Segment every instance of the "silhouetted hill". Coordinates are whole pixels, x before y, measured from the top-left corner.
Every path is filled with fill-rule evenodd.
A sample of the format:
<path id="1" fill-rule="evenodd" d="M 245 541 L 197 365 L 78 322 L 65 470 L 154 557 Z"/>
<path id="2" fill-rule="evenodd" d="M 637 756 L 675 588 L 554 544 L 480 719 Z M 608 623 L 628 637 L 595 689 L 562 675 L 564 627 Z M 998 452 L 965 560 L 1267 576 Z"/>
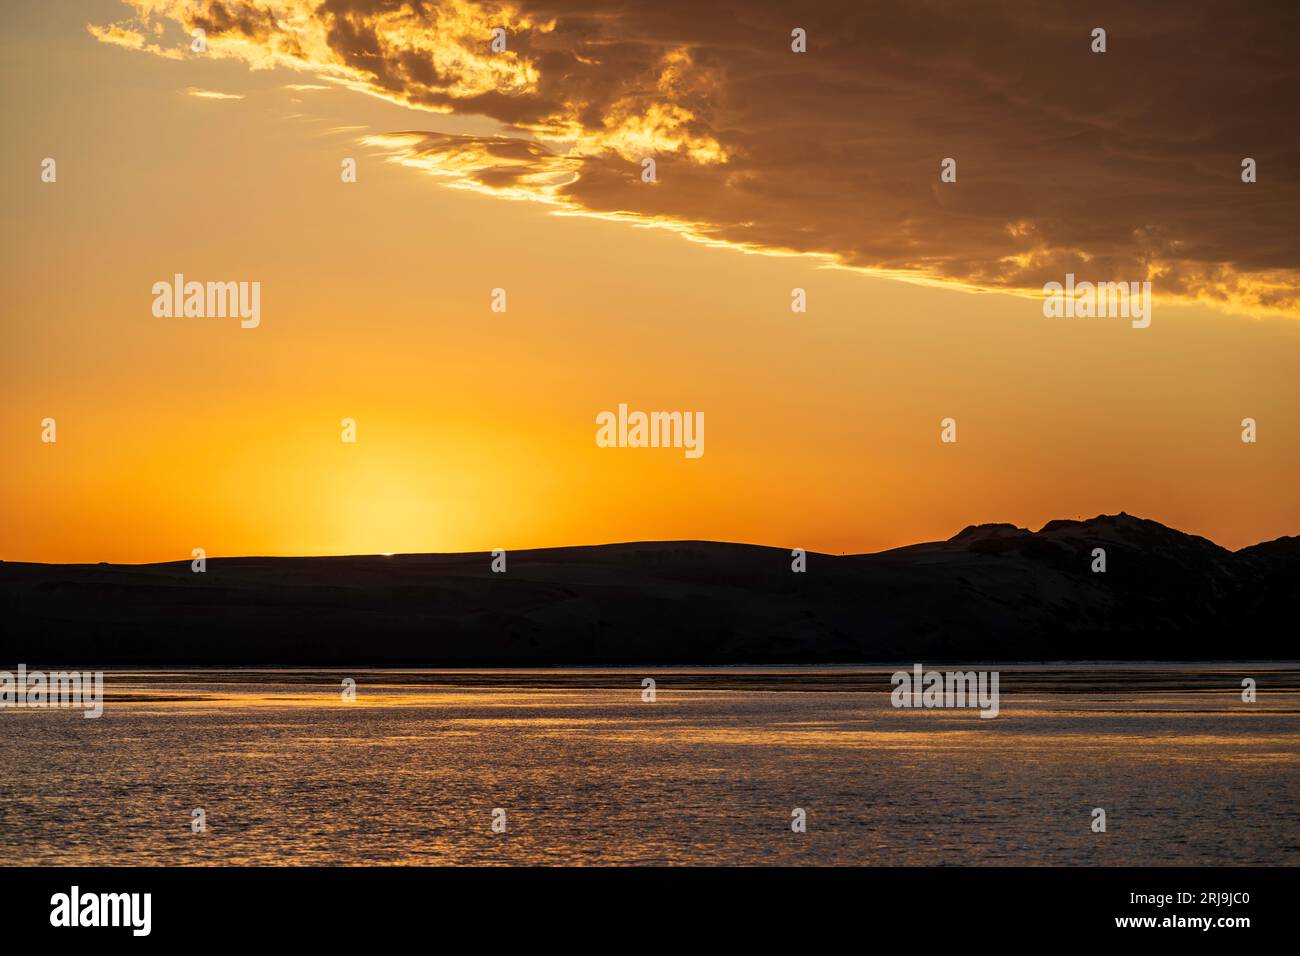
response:
<path id="1" fill-rule="evenodd" d="M 792 573 L 789 550 L 712 542 L 653 542 L 510 552 L 507 573 L 493 574 L 488 554 L 209 559 L 206 574 L 191 573 L 189 562 L 133 566 L 0 563 L 0 603 L 4 624 L 0 663 L 406 665 L 410 666 L 763 663 L 978 660 L 1163 660 L 1292 659 L 1300 573 L 1300 538 L 1283 538 L 1232 553 L 1203 538 L 1121 513 L 1083 521 L 1051 521 L 1037 533 L 1006 524 L 970 526 L 950 539 L 863 556 L 808 555 L 806 573 Z M 1094 547 L 1106 550 L 1106 573 L 1091 571 Z"/>

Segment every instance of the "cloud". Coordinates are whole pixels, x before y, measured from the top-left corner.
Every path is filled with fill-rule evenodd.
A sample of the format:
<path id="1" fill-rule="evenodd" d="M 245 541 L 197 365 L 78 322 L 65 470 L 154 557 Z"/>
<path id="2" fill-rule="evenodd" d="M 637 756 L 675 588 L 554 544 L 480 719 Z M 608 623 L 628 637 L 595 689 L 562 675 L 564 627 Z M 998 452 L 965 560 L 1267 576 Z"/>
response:
<path id="1" fill-rule="evenodd" d="M 196 87 L 188 87 L 181 92 L 193 97 L 206 99 L 227 100 L 237 100 L 244 99 L 243 94 L 232 94 L 204 89 Z"/>
<path id="2" fill-rule="evenodd" d="M 1249 312 L 1300 315 L 1300 178 L 1295 171 L 1300 134 L 1287 111 L 1300 95 L 1300 6 L 1286 2 L 1243 5 L 1217 0 L 1094 4 L 1080 10 L 1028 0 L 959 4 L 928 0 L 878 7 L 842 0 L 817 5 L 679 0 L 569 0 L 492 4 L 363 0 L 253 0 L 243 3 L 130 0 L 131 19 L 92 31 L 99 40 L 170 56 L 143 38 L 163 25 L 205 29 L 211 56 L 239 59 L 253 68 L 284 67 L 425 112 L 486 115 L 505 125 L 509 137 L 460 137 L 416 131 L 367 140 L 461 188 L 551 203 L 561 211 L 657 223 L 705 241 L 765 251 L 823 255 L 837 265 L 983 289 L 1036 290 L 1069 272 L 1091 280 L 1152 280 L 1156 295 L 1194 298 Z M 1259 182 L 1245 185 L 1239 178 L 1243 157 L 1257 160 Z M 656 158 L 658 183 L 640 182 L 640 158 Z M 790 51 L 792 28 L 807 30 L 808 53 Z M 1091 53 L 1091 30 L 1106 28 L 1108 52 Z M 957 160 L 957 182 L 940 183 L 940 161 Z M 492 28 L 506 28 L 508 51 L 491 52 Z"/>
<path id="3" fill-rule="evenodd" d="M 148 37 L 139 31 L 118 25 L 99 26 L 91 24 L 86 26 L 91 35 L 100 42 L 125 48 L 131 50 L 147 52 L 169 59 L 181 59 L 183 55 L 180 50 L 165 48 L 156 43 L 150 42 Z"/>

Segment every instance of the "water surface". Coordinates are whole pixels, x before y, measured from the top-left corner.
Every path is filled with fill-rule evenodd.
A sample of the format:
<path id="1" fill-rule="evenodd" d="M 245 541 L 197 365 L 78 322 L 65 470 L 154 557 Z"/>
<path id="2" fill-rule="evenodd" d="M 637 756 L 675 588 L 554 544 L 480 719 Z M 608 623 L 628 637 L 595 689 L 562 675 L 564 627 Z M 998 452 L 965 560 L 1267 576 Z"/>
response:
<path id="1" fill-rule="evenodd" d="M 451 672 L 419 671 L 282 672 L 214 671 L 108 672 L 104 717 L 91 721 L 72 711 L 0 710 L 0 852 L 9 864 L 955 864 L 1300 864 L 1300 667 L 1293 665 L 1126 665 L 1001 668 L 1001 715 L 989 721 L 974 711 L 897 710 L 889 705 L 889 668 Z M 1260 683 L 1257 703 L 1240 700 L 1244 675 Z M 1094 807 L 1106 809 L 1107 833 L 1093 833 L 1090 825 Z M 807 833 L 790 832 L 792 809 L 807 811 Z M 340 699 L 343 677 L 358 681 L 355 703 Z M 491 832 L 493 809 L 506 810 L 506 833 Z M 643 702 L 641 680 L 657 680 L 656 702 Z M 194 808 L 206 811 L 207 831 L 191 831 Z"/>

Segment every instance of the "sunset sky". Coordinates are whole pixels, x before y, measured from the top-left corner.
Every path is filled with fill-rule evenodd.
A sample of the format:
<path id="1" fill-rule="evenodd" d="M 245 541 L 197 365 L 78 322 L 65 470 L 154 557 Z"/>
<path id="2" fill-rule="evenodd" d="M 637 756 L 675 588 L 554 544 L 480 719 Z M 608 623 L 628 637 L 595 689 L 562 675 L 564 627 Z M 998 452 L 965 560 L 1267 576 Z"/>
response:
<path id="1" fill-rule="evenodd" d="M 871 551 L 950 536 L 972 522 L 1007 521 L 1035 528 L 1050 519 L 1127 511 L 1236 547 L 1300 531 L 1300 131 L 1300 6 L 1201 4 L 1083 6 L 824 3 L 814 15 L 798 4 L 566 3 L 491 5 L 324 0 L 235 3 L 99 0 L 10 5 L 0 46 L 7 131 L 1 156 L 4 308 L 0 357 L 0 559 L 145 562 L 208 556 L 488 550 L 649 539 L 723 539 L 834 552 Z M 1045 319 L 1040 288 L 1070 272 L 1092 281 L 1151 281 L 1156 304 L 1150 329 L 1119 319 Z M 597 447 L 595 415 L 619 407 L 704 412 L 707 453 Z M 236 318 L 155 318 L 151 286 L 180 272 L 189 279 L 261 282 L 261 326 L 242 330 Z M 1093 27 L 1108 29 L 1107 53 L 1089 52 Z M 807 29 L 808 53 L 790 51 L 792 28 Z M 1241 158 L 1257 160 L 1258 183 L 1241 182 Z M 507 29 L 507 53 L 490 51 L 492 27 Z M 939 182 L 943 158 L 957 158 L 957 182 Z M 206 29 L 208 52 L 191 52 L 190 29 Z M 1258 421 L 1258 443 L 1240 441 L 1244 417 Z M 956 444 L 939 442 L 944 417 L 958 423 Z M 790 312 L 794 287 L 807 290 L 807 313 Z M 504 315 L 488 308 L 494 287 L 509 294 Z M 358 182 L 340 182 L 345 157 L 357 159 Z M 57 160 L 57 183 L 41 182 L 43 158 Z M 56 419 L 57 443 L 41 442 L 42 419 Z M 356 444 L 340 441 L 343 418 L 357 421 Z M 640 181 L 645 156 L 655 157 L 657 183 Z"/>

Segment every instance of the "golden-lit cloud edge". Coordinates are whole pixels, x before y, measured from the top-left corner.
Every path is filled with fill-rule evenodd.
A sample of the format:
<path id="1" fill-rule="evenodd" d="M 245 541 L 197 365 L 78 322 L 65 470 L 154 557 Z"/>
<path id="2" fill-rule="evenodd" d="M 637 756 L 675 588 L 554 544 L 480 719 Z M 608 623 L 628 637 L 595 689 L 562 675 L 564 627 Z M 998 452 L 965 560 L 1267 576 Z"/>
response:
<path id="1" fill-rule="evenodd" d="M 589 216 L 668 229 L 694 241 L 751 253 L 816 257 L 828 266 L 955 288 L 1040 296 L 1043 284 L 1073 273 L 1082 281 L 1150 281 L 1157 299 L 1197 301 L 1245 315 L 1300 317 L 1300 257 L 1293 224 L 1300 215 L 1300 185 L 1282 172 L 1297 146 L 1294 125 L 1279 123 L 1271 93 L 1300 91 L 1300 17 L 1283 4 L 1236 14 L 1236 30 L 1188 62 L 1201 37 L 1190 27 L 1164 25 L 1158 32 L 1122 5 L 1090 13 L 1126 43 L 1098 60 L 1079 39 L 1091 29 L 1023 0 L 959 10 L 925 2 L 885 17 L 842 1 L 815 15 L 776 5 L 610 4 L 445 2 L 395 5 L 374 0 L 124 0 L 133 15 L 120 23 L 88 27 L 97 41 L 178 61 L 191 57 L 190 36 L 202 29 L 207 56 L 237 60 L 255 70 L 290 68 L 318 81 L 420 111 L 489 116 L 513 132 L 493 137 L 403 131 L 363 138 L 395 161 L 488 196 L 547 203 L 556 214 Z M 790 25 L 808 25 L 810 53 L 789 50 Z M 1257 184 L 1240 182 L 1240 157 L 1251 155 L 1263 171 Z M 957 183 L 940 183 L 940 159 L 957 157 Z M 641 181 L 641 159 L 656 160 L 656 183 Z M 505 30 L 506 51 L 491 49 L 496 28 Z"/>
<path id="2" fill-rule="evenodd" d="M 241 100 L 245 98 L 243 94 L 233 94 L 196 87 L 189 87 L 181 91 L 186 95 L 196 98 L 202 99 L 221 100 Z"/>

